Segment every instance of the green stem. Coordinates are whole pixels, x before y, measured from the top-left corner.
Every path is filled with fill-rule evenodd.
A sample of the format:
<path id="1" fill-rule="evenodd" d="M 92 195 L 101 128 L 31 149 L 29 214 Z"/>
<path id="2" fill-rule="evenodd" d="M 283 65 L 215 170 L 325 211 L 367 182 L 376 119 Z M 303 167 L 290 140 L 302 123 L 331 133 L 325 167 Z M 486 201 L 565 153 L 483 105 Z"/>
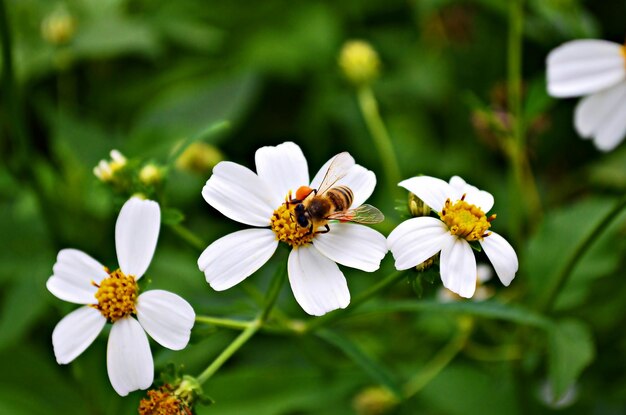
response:
<path id="1" fill-rule="evenodd" d="M 524 115 L 522 101 L 522 58 L 523 46 L 524 0 L 510 0 L 509 5 L 509 22 L 507 68 L 508 75 L 507 86 L 509 111 L 511 116 L 512 138 L 511 143 L 505 143 L 507 152 L 513 169 L 513 175 L 516 185 L 511 187 L 511 200 L 517 201 L 522 200 L 522 206 L 518 207 L 516 213 L 517 219 L 514 224 L 513 229 L 515 239 L 519 241 L 524 224 L 529 217 L 536 218 L 541 217 L 541 202 L 540 198 L 527 154 L 527 147 Z"/>
<path id="2" fill-rule="evenodd" d="M 380 114 L 375 96 L 370 86 L 366 85 L 361 87 L 357 91 L 357 95 L 360 108 L 368 129 L 372 137 L 378 153 L 379 153 L 388 183 L 390 189 L 395 189 L 401 179 L 401 175 L 398 162 L 394 152 L 393 144 Z"/>
<path id="3" fill-rule="evenodd" d="M 405 276 L 405 271 L 395 271 L 366 290 L 355 297 L 347 308 L 336 310 L 325 315 L 309 321 L 306 325 L 305 331 L 309 332 L 338 320 L 346 314 L 351 312 L 361 304 L 365 302 L 383 290 L 392 285 Z"/>
<path id="4" fill-rule="evenodd" d="M 626 208 L 626 196 L 623 196 L 615 205 L 589 232 L 586 237 L 581 240 L 571 254 L 565 265 L 554 279 L 542 301 L 539 302 L 537 308 L 540 311 L 549 311 L 561 291 L 569 279 L 578 262 L 582 259 L 584 255 L 590 248 L 594 241 L 596 241 L 603 232 L 608 228 L 612 221 L 618 217 L 620 212 Z"/>
<path id="5" fill-rule="evenodd" d="M 225 349 L 222 352 L 197 378 L 198 382 L 202 384 L 218 371 L 222 365 L 250 339 L 260 328 L 262 324 L 260 320 L 255 320 Z"/>
<path id="6" fill-rule="evenodd" d="M 197 378 L 198 382 L 202 384 L 218 371 L 224 363 L 248 341 L 258 330 L 262 328 L 270 313 L 277 299 L 284 282 L 286 275 L 286 267 L 279 267 L 270 285 L 265 305 L 256 318 L 256 319 L 248 323 L 244 331 L 238 335 L 228 347 L 221 352 L 218 356 Z"/>
<path id="7" fill-rule="evenodd" d="M 8 130 L 13 139 L 16 153 L 16 157 L 10 157 L 7 161 L 14 166 L 16 172 L 20 175 L 30 175 L 28 168 L 28 141 L 26 133 L 26 126 L 23 115 L 21 101 L 19 96 L 14 72 L 13 59 L 13 48 L 10 23 L 6 5 L 4 0 L 0 0 L 0 34 L 2 69 L 2 82 L 1 87 L 5 100 L 4 106 L 7 112 L 5 120 L 8 122 Z"/>
<path id="8" fill-rule="evenodd" d="M 199 323 L 203 323 L 220 327 L 229 328 L 239 330 L 244 330 L 254 323 L 254 321 L 243 321 L 231 319 L 214 317 L 210 316 L 196 316 L 195 321 Z"/>
<path id="9" fill-rule="evenodd" d="M 168 225 L 172 231 L 190 246 L 200 251 L 204 251 L 208 245 L 199 237 L 183 225 L 179 224 L 171 224 L 173 225 Z"/>
<path id="10" fill-rule="evenodd" d="M 428 362 L 425 367 L 406 383 L 404 387 L 404 395 L 405 399 L 409 399 L 420 391 L 442 371 L 446 367 L 463 348 L 467 341 L 471 333 L 473 324 L 472 320 L 467 318 L 463 318 L 459 320 L 459 330 L 455 337 Z"/>

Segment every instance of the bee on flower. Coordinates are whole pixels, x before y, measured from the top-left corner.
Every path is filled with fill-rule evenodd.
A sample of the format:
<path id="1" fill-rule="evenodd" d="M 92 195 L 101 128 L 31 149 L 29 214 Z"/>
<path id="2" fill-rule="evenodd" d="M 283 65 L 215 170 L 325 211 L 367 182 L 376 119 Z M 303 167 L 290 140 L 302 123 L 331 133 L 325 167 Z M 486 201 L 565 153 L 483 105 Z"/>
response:
<path id="1" fill-rule="evenodd" d="M 602 151 L 611 151 L 621 143 L 626 135 L 626 46 L 605 40 L 586 39 L 567 42 L 551 51 L 547 58 L 547 86 L 549 94 L 554 97 L 563 98 L 584 96 L 575 109 L 574 124 L 579 135 L 586 139 L 591 138 L 598 149 Z"/>
<path id="2" fill-rule="evenodd" d="M 154 201 L 132 198 L 123 205 L 116 222 L 115 235 L 119 269 L 111 271 L 87 254 L 75 249 L 62 249 L 53 268 L 53 274 L 47 281 L 47 289 L 58 298 L 73 303 L 84 305 L 66 316 L 58 323 L 52 334 L 54 353 L 59 364 L 68 364 L 81 354 L 97 337 L 107 322 L 112 323 L 107 346 L 107 370 L 111 384 L 119 395 L 125 396 L 131 391 L 148 388 L 153 382 L 154 364 L 146 332 L 159 344 L 173 350 L 180 350 L 187 346 L 196 315 L 191 306 L 179 296 L 163 290 L 152 290 L 139 294 L 137 282 L 145 273 L 152 259 L 156 247 L 160 225 L 160 206 Z"/>
<path id="3" fill-rule="evenodd" d="M 233 287 L 251 275 L 270 259 L 281 241 L 292 246 L 287 265 L 290 286 L 297 301 L 307 314 L 320 315 L 349 305 L 350 295 L 346 280 L 337 264 L 371 272 L 377 270 L 387 251 L 385 236 L 362 224 L 380 222 L 383 217 L 379 210 L 364 203 L 374 190 L 376 179 L 374 173 L 357 164 L 348 153 L 342 153 L 329 160 L 310 181 L 306 160 L 299 146 L 290 141 L 276 146 L 261 147 L 255 154 L 256 173 L 243 166 L 225 160 L 216 165 L 202 192 L 204 199 L 213 207 L 231 219 L 254 227 L 229 234 L 212 243 L 199 257 L 198 265 L 212 288 L 219 291 Z"/>
<path id="4" fill-rule="evenodd" d="M 402 270 L 414 267 L 440 252 L 440 271 L 443 284 L 446 288 L 462 297 L 471 298 L 476 291 L 477 269 L 476 261 L 470 243 L 479 243 L 491 262 L 501 282 L 506 286 L 510 284 L 518 269 L 518 257 L 511 245 L 500 235 L 490 230 L 491 223 L 497 215 L 485 215 L 493 207 L 494 199 L 491 194 L 468 184 L 461 178 L 457 176 L 452 177 L 449 183 L 437 178 L 426 176 L 418 176 L 403 181 L 398 184 L 414 194 L 436 212 L 439 218 L 424 216 L 408 219 L 393 230 L 388 238 L 388 246 L 394 256 L 396 269 Z"/>

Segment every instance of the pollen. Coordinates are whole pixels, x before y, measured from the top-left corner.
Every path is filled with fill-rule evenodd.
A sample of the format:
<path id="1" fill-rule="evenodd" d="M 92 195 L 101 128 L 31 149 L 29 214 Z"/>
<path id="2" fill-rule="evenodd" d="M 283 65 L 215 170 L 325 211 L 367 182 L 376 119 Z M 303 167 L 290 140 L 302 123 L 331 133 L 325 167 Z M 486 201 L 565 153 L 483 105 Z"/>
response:
<path id="1" fill-rule="evenodd" d="M 135 305 L 137 299 L 138 287 L 134 277 L 125 275 L 119 269 L 109 274 L 109 277 L 102 280 L 99 285 L 94 283 L 98 288 L 95 296 L 98 302 L 98 304 L 92 306 L 100 311 L 109 321 L 114 322 L 130 314 L 136 313 Z"/>
<path id="2" fill-rule="evenodd" d="M 495 214 L 488 217 L 485 214 L 480 208 L 465 201 L 462 199 L 453 204 L 449 199 L 448 199 L 439 215 L 441 219 L 448 227 L 451 234 L 461 237 L 469 241 L 481 240 L 491 234 L 487 231 L 491 226 L 490 222 L 495 219 Z"/>
<path id="3" fill-rule="evenodd" d="M 147 397 L 141 400 L 139 406 L 139 415 L 183 415 L 191 413 L 191 412 L 186 411 L 187 406 L 165 388 L 161 388 L 157 390 L 149 390 L 147 393 Z"/>
<path id="4" fill-rule="evenodd" d="M 309 228 L 303 228 L 297 224 L 294 211 L 296 204 L 285 202 L 275 210 L 271 218 L 271 228 L 275 233 L 278 240 L 286 243 L 295 248 L 306 244 L 310 244 L 315 234 L 309 232 Z"/>

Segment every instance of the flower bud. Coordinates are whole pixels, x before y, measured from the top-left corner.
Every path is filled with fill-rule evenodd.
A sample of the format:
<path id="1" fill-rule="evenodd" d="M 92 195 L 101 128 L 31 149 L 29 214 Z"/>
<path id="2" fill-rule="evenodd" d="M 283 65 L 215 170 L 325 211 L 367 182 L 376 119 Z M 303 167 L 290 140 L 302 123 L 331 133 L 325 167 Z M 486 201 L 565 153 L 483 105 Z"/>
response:
<path id="1" fill-rule="evenodd" d="M 76 30 L 76 21 L 66 10 L 58 10 L 45 17 L 41 24 L 40 28 L 43 39 L 47 42 L 53 45 L 59 45 L 67 43 L 72 39 Z"/>
<path id="2" fill-rule="evenodd" d="M 358 415 L 383 415 L 388 413 L 399 403 L 390 391 L 381 387 L 369 387 L 360 392 L 353 400 L 353 407 Z"/>
<path id="3" fill-rule="evenodd" d="M 101 160 L 98 165 L 94 167 L 93 172 L 96 177 L 100 180 L 104 182 L 111 181 L 113 177 L 113 173 L 109 164 L 106 160 Z"/>
<path id="4" fill-rule="evenodd" d="M 158 183 L 162 180 L 163 176 L 162 170 L 154 164 L 150 163 L 141 168 L 139 174 L 139 178 L 142 183 L 146 185 L 152 185 Z"/>
<path id="5" fill-rule="evenodd" d="M 176 167 L 181 170 L 187 171 L 203 175 L 210 171 L 216 164 L 223 160 L 223 155 L 220 150 L 216 147 L 200 141 L 190 144 L 180 156 L 176 159 Z"/>
<path id="6" fill-rule="evenodd" d="M 356 86 L 362 86 L 370 84 L 379 76 L 380 62 L 377 52 L 372 47 L 369 43 L 359 40 L 352 40 L 346 42 L 342 48 L 339 58 L 339 65 L 345 76 L 350 82 Z"/>
<path id="7" fill-rule="evenodd" d="M 408 197 L 409 210 L 412 216 L 415 217 L 426 216 L 430 215 L 431 210 L 429 206 L 427 205 L 413 193 L 409 192 Z"/>

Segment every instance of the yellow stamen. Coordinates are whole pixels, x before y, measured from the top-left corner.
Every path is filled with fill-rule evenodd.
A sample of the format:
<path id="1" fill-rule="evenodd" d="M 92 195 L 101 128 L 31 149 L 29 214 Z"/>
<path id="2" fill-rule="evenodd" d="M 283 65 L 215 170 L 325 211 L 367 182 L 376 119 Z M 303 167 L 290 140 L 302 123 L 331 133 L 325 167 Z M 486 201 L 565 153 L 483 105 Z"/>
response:
<path id="1" fill-rule="evenodd" d="M 140 401 L 139 408 L 139 415 L 181 415 L 190 414 L 191 412 L 187 411 L 188 407 L 185 403 L 182 402 L 174 395 L 165 388 L 161 388 L 157 390 L 149 390 L 147 393 L 148 396 Z"/>
<path id="2" fill-rule="evenodd" d="M 450 199 L 446 200 L 444 207 L 439 214 L 440 218 L 448 227 L 451 234 L 461 237 L 469 241 L 481 240 L 485 237 L 489 235 L 488 230 L 491 227 L 490 222 L 495 219 L 495 215 L 491 215 L 488 219 L 480 208 L 465 201 L 462 199 L 453 204 Z"/>
<path id="3" fill-rule="evenodd" d="M 294 210 L 297 204 L 285 202 L 275 210 L 271 218 L 271 228 L 275 233 L 278 240 L 286 243 L 295 248 L 307 244 L 311 243 L 315 233 L 309 233 L 309 229 L 300 227 L 296 221 Z"/>
<path id="4" fill-rule="evenodd" d="M 135 305 L 137 299 L 138 287 L 134 277 L 125 275 L 119 269 L 109 274 L 109 276 L 101 281 L 99 285 L 95 284 L 98 288 L 95 296 L 99 303 L 91 306 L 100 311 L 109 321 L 114 322 L 130 314 L 136 313 Z"/>

